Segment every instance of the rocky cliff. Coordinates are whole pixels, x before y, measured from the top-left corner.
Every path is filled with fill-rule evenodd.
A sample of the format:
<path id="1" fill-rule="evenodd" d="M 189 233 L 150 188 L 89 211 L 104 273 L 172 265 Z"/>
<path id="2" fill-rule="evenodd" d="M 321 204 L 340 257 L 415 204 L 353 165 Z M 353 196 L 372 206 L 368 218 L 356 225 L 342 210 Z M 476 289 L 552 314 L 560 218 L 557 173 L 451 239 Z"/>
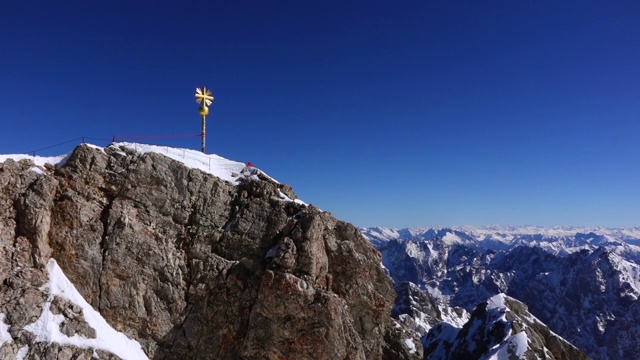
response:
<path id="1" fill-rule="evenodd" d="M 124 145 L 101 148 L 81 144 L 62 164 L 38 166 L 29 160 L 0 162 L 0 358 L 82 359 L 127 357 L 128 351 L 117 353 L 94 345 L 106 329 L 96 329 L 94 316 L 102 316 L 115 332 L 126 335 L 122 343 L 141 350 L 151 359 L 351 359 L 418 358 L 421 354 L 420 344 L 408 344 L 389 316 L 395 296 L 390 280 L 381 267 L 381 257 L 352 225 L 335 219 L 331 214 L 297 201 L 291 188 L 278 183 L 254 169 L 231 169 L 231 178 L 221 179 L 158 153 L 142 153 Z M 65 274 L 83 299 L 72 301 L 73 286 L 61 280 Z"/>

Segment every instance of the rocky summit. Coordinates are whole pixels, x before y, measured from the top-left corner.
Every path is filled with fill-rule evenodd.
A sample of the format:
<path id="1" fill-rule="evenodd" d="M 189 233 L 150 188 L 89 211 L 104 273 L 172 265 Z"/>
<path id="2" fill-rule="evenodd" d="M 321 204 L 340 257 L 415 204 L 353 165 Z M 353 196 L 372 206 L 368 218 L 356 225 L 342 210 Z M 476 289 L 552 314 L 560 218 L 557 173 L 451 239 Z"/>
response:
<path id="1" fill-rule="evenodd" d="M 390 279 L 381 266 L 381 256 L 353 226 L 298 200 L 290 186 L 280 184 L 255 168 L 201 154 L 200 165 L 222 169 L 225 174 L 212 174 L 168 156 L 175 150 L 142 150 L 128 144 L 112 144 L 105 149 L 83 144 L 56 164 L 40 163 L 34 159 L 5 159 L 0 164 L 0 359 L 318 359 L 420 359 L 421 343 L 413 344 L 389 316 L 396 295 Z M 181 150 L 186 160 L 196 152 Z"/>

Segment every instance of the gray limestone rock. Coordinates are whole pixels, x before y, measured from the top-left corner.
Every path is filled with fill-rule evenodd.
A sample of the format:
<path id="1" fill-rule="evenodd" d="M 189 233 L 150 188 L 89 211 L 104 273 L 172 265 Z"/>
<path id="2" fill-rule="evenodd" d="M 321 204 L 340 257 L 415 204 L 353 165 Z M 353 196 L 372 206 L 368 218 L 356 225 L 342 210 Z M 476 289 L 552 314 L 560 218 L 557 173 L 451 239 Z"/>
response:
<path id="1" fill-rule="evenodd" d="M 74 336 L 76 334 L 88 339 L 92 339 L 96 338 L 96 331 L 85 322 L 82 310 L 78 305 L 74 304 L 68 300 L 55 296 L 50 306 L 50 309 L 53 314 L 60 314 L 64 316 L 64 320 L 60 325 L 60 329 L 62 333 L 70 337 Z"/>
<path id="2" fill-rule="evenodd" d="M 24 327 L 39 317 L 48 295 L 39 290 L 47 280 L 43 265 L 53 257 L 83 297 L 118 331 L 139 342 L 150 359 L 390 359 L 389 347 L 406 353 L 404 346 L 387 342 L 402 340 L 388 335 L 393 324 L 389 315 L 395 295 L 389 278 L 380 265 L 380 253 L 371 247 L 354 226 L 335 219 L 331 214 L 290 200 L 297 198 L 292 189 L 260 173 L 240 176 L 241 183 L 234 185 L 157 153 L 139 154 L 127 148 L 111 146 L 103 150 L 81 144 L 60 168 L 48 167 L 39 172 L 31 171 L 33 163 L 8 161 L 0 165 L 0 308 L 13 340 L 0 348 L 0 353 L 15 354 L 18 345 L 29 346 L 28 359 L 81 359 L 96 350 L 34 342 Z M 65 317 L 60 330 L 68 336 L 95 337 L 95 331 L 83 319 L 83 314 L 75 305 L 55 297 L 50 310 Z M 97 349 L 100 359 L 118 358 Z M 268 256 L 270 249 L 277 249 L 274 256 Z"/>
<path id="3" fill-rule="evenodd" d="M 273 263 L 281 267 L 281 268 L 289 271 L 294 269 L 296 264 L 297 253 L 297 249 L 294 242 L 290 238 L 286 237 L 278 244 L 275 256 L 273 260 Z"/>

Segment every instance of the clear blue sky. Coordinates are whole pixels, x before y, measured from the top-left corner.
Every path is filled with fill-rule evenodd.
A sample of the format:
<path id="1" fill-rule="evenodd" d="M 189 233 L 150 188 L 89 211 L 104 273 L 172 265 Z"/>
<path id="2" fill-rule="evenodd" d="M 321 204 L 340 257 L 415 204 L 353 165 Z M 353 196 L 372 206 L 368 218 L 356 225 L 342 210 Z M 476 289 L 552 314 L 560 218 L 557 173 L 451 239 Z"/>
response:
<path id="1" fill-rule="evenodd" d="M 192 92 L 205 84 L 216 96 L 208 121 L 208 151 L 239 161 L 249 161 L 281 181 L 292 185 L 302 199 L 359 226 L 476 225 L 500 224 L 640 226 L 640 3 L 636 1 L 200 1 L 1 1 L 0 5 L 0 153 L 26 152 L 82 136 L 109 139 L 112 134 L 171 134 L 198 133 L 201 126 Z M 199 149 L 199 138 L 177 140 L 157 139 L 148 142 Z M 40 154 L 60 154 L 69 150 L 63 146 Z"/>

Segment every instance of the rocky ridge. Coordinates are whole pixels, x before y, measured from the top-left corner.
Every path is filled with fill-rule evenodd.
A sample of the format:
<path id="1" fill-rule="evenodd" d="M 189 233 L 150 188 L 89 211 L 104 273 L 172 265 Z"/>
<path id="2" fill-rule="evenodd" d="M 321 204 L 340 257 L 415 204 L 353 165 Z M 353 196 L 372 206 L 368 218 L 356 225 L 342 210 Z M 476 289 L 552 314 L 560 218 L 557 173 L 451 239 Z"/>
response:
<path id="1" fill-rule="evenodd" d="M 222 179 L 155 152 L 139 152 L 129 146 L 116 144 L 103 149 L 85 145 L 78 146 L 61 165 L 37 165 L 28 159 L 0 162 L 0 358 L 83 359 L 116 359 L 122 357 L 99 347 L 46 341 L 36 335 L 38 320 L 48 312 L 61 339 L 88 339 L 101 333 L 85 320 L 89 314 L 63 294 L 56 297 L 46 285 L 51 281 L 50 268 L 58 265 L 85 301 L 117 331 L 136 342 L 149 359 L 176 359 L 368 359 L 395 358 L 418 359 L 422 354 L 420 343 L 413 344 L 389 316 L 395 296 L 390 280 L 380 265 L 380 255 L 352 225 L 335 219 L 331 214 L 297 201 L 292 188 L 278 183 L 257 170 L 229 163 L 231 178 Z"/>
<path id="2" fill-rule="evenodd" d="M 481 359 L 568 359 L 577 360 L 589 358 L 574 346 L 552 332 L 541 322 L 529 313 L 526 305 L 503 294 L 497 294 L 481 304 L 472 312 L 468 321 L 460 329 L 446 322 L 437 323 L 424 338 L 426 359 L 432 360 Z"/>
<path id="3" fill-rule="evenodd" d="M 470 313 L 459 307 L 449 307 L 444 303 L 436 300 L 411 282 L 402 282 L 396 286 L 398 296 L 391 315 L 407 329 L 413 329 L 414 336 L 421 339 L 424 350 L 424 359 L 436 360 L 463 359 L 588 359 L 587 355 L 565 340 L 551 331 L 546 325 L 532 315 L 525 304 L 503 294 L 498 294 L 481 303 Z"/>

